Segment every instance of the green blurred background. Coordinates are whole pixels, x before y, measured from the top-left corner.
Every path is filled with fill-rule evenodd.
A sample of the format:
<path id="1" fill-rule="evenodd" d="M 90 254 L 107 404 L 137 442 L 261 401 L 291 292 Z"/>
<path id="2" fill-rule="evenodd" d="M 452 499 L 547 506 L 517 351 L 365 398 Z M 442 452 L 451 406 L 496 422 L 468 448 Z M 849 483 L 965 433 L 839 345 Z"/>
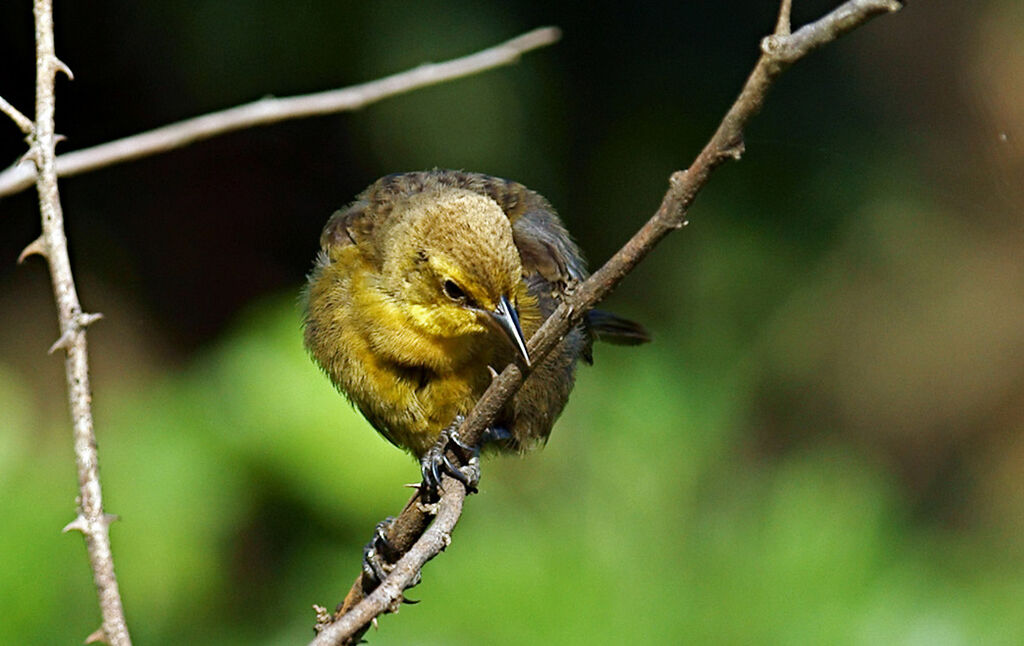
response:
<path id="1" fill-rule="evenodd" d="M 747 134 L 747 155 L 718 171 L 689 214 L 690 226 L 671 237 L 622 285 L 607 306 L 648 324 L 656 343 L 640 348 L 599 348 L 545 450 L 523 459 L 491 460 L 447 553 L 427 566 L 415 605 L 382 620 L 373 644 L 679 643 L 748 644 L 1024 644 L 1024 146 L 1024 6 L 1017 0 L 933 0 L 876 21 L 788 71 Z M 474 51 L 541 24 L 561 25 L 565 39 L 511 67 L 378 103 L 361 111 L 242 132 L 156 157 L 61 182 L 72 255 L 83 305 L 106 316 L 90 332 L 96 419 L 107 508 L 121 517 L 111 533 L 130 626 L 138 644 L 296 644 L 312 638 L 313 602 L 331 606 L 343 598 L 375 521 L 398 511 L 418 473 L 413 461 L 378 438 L 306 358 L 296 300 L 326 216 L 383 173 L 441 166 L 481 171 L 522 181 L 551 199 L 596 266 L 656 209 L 670 173 L 691 161 L 740 87 L 774 18 L 775 2 L 624 3 L 302 2 L 195 0 L 177 3 L 56 3 L 57 49 L 77 77 L 59 84 L 58 127 L 72 150 L 255 98 L 338 87 Z M 76 483 L 60 360 L 44 353 L 58 334 L 47 274 L 38 258 L 15 267 L 16 254 L 39 232 L 35 196 L 27 192 L 0 201 L 0 644 L 77 644 L 100 623 L 81 537 L 59 532 L 73 518 Z M 31 3 L 8 1 L 0 9 L 0 94 L 29 113 L 33 88 Z M 0 125 L 0 158 L 10 164 L 25 150 L 18 131 Z M 818 17 L 833 2 L 797 1 L 796 21 Z"/>

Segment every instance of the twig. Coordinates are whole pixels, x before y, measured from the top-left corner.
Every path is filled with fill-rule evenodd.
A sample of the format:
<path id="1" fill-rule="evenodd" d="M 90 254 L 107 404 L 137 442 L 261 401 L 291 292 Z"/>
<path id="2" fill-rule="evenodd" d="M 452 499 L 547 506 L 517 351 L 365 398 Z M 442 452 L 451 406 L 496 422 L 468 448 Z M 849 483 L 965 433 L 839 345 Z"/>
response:
<path id="1" fill-rule="evenodd" d="M 433 522 L 418 541 L 398 560 L 390 574 L 379 586 L 342 618 L 323 628 L 312 642 L 310 646 L 327 646 L 340 643 L 381 614 L 395 610 L 402 600 L 404 590 L 415 582 L 424 564 L 446 548 L 450 543 L 451 532 L 460 518 L 466 491 L 463 485 L 446 475 L 443 479 L 441 500 L 437 503 L 437 514 Z"/>
<path id="2" fill-rule="evenodd" d="M 584 315 L 607 295 L 667 234 L 688 224 L 685 214 L 713 170 L 728 160 L 738 160 L 743 152 L 743 130 L 752 117 L 758 113 L 772 84 L 787 67 L 817 48 L 834 40 L 878 15 L 898 10 L 902 5 L 894 0 L 849 0 L 822 18 L 790 34 L 788 17 L 789 1 L 784 0 L 775 32 L 762 41 L 760 57 L 737 98 L 724 117 L 711 139 L 688 169 L 673 173 L 659 209 L 619 251 L 583 283 L 545 322 L 527 344 L 536 366 Z M 464 443 L 478 444 L 483 432 L 518 389 L 525 376 L 517 365 L 509 365 L 494 379 L 458 431 Z M 408 549 L 415 541 L 408 528 L 426 526 L 430 515 L 416 504 L 418 493 L 394 522 L 387 538 L 401 550 Z M 348 614 L 360 608 L 364 581 L 360 575 L 335 617 L 349 625 Z M 360 614 L 363 624 L 353 631 L 337 635 L 332 644 L 350 643 L 365 631 L 367 618 Z M 400 588 L 396 596 L 388 598 L 393 605 L 402 597 Z M 389 576 L 381 586 L 393 590 Z"/>
<path id="3" fill-rule="evenodd" d="M 32 135 L 34 125 L 33 122 L 2 97 L 0 97 L 0 112 L 2 112 L 12 119 L 24 135 Z"/>
<path id="4" fill-rule="evenodd" d="M 37 167 L 36 179 L 42 222 L 41 238 L 30 244 L 21 256 L 34 253 L 43 255 L 48 261 L 59 318 L 61 336 L 50 350 L 62 349 L 66 351 L 65 366 L 79 484 L 78 515 L 63 531 L 80 530 L 84 535 L 102 617 L 102 627 L 89 636 L 88 641 L 103 641 L 114 646 L 127 646 L 131 644 L 115 574 L 108 529 L 113 517 L 104 513 L 98 469 L 98 457 L 93 426 L 85 327 L 97 319 L 99 315 L 84 313 L 78 299 L 68 254 L 58 189 L 55 156 L 55 102 L 54 89 L 57 72 L 62 72 L 70 76 L 70 71 L 55 55 L 51 0 L 33 0 L 36 37 L 36 117 L 31 132 L 31 149 L 29 157 Z"/>
<path id="5" fill-rule="evenodd" d="M 57 159 L 57 172 L 60 177 L 70 176 L 182 147 L 198 141 L 238 130 L 287 120 L 354 110 L 383 99 L 426 86 L 445 82 L 516 62 L 523 53 L 555 43 L 562 35 L 556 27 L 543 27 L 528 32 L 498 45 L 467 56 L 436 64 L 425 64 L 407 71 L 370 82 L 341 89 L 300 96 L 279 98 L 267 97 L 254 102 L 189 119 L 122 139 L 61 155 Z M 21 162 L 0 172 L 0 197 L 17 193 L 33 183 L 34 167 Z"/>

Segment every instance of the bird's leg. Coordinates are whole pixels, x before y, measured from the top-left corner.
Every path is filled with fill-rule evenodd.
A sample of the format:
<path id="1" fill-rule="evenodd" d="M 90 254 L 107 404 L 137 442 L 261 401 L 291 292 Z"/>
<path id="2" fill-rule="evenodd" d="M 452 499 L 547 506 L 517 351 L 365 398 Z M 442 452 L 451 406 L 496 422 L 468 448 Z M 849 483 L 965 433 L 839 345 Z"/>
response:
<path id="1" fill-rule="evenodd" d="M 475 493 L 480 479 L 479 446 L 471 447 L 462 442 L 458 436 L 457 429 L 464 420 L 464 416 L 458 415 L 449 426 L 441 432 L 436 442 L 421 458 L 421 470 L 423 477 L 423 487 L 429 493 L 436 497 L 440 484 L 442 475 L 447 474 L 463 483 L 466 487 L 469 493 Z M 465 466 L 459 467 L 452 460 L 449 454 L 454 455 L 461 452 Z"/>
<path id="2" fill-rule="evenodd" d="M 457 430 L 464 420 L 464 416 L 458 414 L 451 424 L 441 432 L 436 443 L 421 457 L 421 470 L 423 477 L 423 486 L 429 494 L 436 496 L 440 485 L 442 475 L 446 473 L 464 484 L 469 493 L 476 493 L 480 477 L 480 448 L 488 443 L 505 441 L 512 438 L 512 433 L 503 427 L 492 426 L 484 430 L 479 445 L 471 446 L 462 441 L 458 434 Z M 464 460 L 466 465 L 460 468 L 455 465 L 449 456 L 449 452 L 454 453 L 456 449 L 461 449 L 468 458 Z"/>

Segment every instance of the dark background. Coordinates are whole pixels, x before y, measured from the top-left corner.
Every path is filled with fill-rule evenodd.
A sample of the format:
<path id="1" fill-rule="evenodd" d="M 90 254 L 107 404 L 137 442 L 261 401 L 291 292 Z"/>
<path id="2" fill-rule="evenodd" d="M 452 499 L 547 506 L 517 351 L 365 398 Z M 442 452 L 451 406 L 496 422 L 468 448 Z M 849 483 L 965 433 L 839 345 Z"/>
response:
<path id="1" fill-rule="evenodd" d="M 425 571 L 421 604 L 384 621 L 373 643 L 602 643 L 631 639 L 654 643 L 1016 643 L 1024 639 L 1019 600 L 1024 594 L 1024 253 L 1021 219 L 1024 99 L 1024 13 L 1019 2 L 935 0 L 872 22 L 786 72 L 748 132 L 743 162 L 719 169 L 690 212 L 690 226 L 669 238 L 618 290 L 607 305 L 648 325 L 656 344 L 638 349 L 600 348 L 545 452 L 486 464 L 483 494 L 471 500 L 451 550 Z M 509 67 L 386 100 L 359 111 L 248 130 L 60 182 L 69 243 L 83 306 L 106 316 L 89 334 L 107 508 L 124 519 L 111 530 L 129 621 L 139 643 L 296 643 L 311 636 L 310 604 L 340 601 L 374 521 L 399 509 L 416 465 L 372 434 L 302 354 L 297 298 L 325 219 L 381 174 L 438 166 L 515 178 L 550 198 L 596 267 L 656 209 L 672 171 L 689 165 L 737 93 L 776 17 L 774 2 L 569 3 L 211 2 L 56 4 L 57 51 L 77 80 L 58 80 L 57 127 L 67 152 L 271 94 L 285 96 L 339 87 L 476 51 L 539 25 L 559 25 L 564 40 Z M 50 643 L 81 639 L 99 623 L 80 539 L 57 534 L 73 513 L 75 486 L 60 361 L 44 353 L 58 333 L 47 274 L 38 257 L 16 266 L 17 253 L 40 231 L 35 194 L 0 197 L 0 515 L 0 591 L 2 642 Z M 30 115 L 34 83 L 31 3 L 8 2 L 0 10 L 0 95 Z M 12 164 L 25 150 L 18 130 L 0 125 L 0 159 Z M 796 2 L 794 23 L 816 18 L 834 3 Z"/>

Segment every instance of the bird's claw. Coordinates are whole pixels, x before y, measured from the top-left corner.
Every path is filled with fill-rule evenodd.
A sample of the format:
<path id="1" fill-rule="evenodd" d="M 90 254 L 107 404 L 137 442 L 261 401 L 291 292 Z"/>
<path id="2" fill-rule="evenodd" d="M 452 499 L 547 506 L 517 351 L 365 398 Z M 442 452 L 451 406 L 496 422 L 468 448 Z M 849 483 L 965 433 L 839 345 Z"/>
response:
<path id="1" fill-rule="evenodd" d="M 450 426 L 443 430 L 435 443 L 421 458 L 421 471 L 423 478 L 422 488 L 435 497 L 440 487 L 442 476 L 446 474 L 461 482 L 469 493 L 475 493 L 480 479 L 479 448 L 467 445 L 458 436 L 457 429 L 465 419 L 459 414 Z M 468 455 L 465 466 L 459 466 L 453 462 L 449 454 L 454 450 L 460 450 Z"/>
<path id="2" fill-rule="evenodd" d="M 363 549 L 363 557 L 362 568 L 365 580 L 364 589 L 369 590 L 375 589 L 387 576 L 394 567 L 392 560 L 397 556 L 398 551 L 386 536 L 388 531 L 395 518 L 389 516 L 376 525 L 373 536 Z"/>

